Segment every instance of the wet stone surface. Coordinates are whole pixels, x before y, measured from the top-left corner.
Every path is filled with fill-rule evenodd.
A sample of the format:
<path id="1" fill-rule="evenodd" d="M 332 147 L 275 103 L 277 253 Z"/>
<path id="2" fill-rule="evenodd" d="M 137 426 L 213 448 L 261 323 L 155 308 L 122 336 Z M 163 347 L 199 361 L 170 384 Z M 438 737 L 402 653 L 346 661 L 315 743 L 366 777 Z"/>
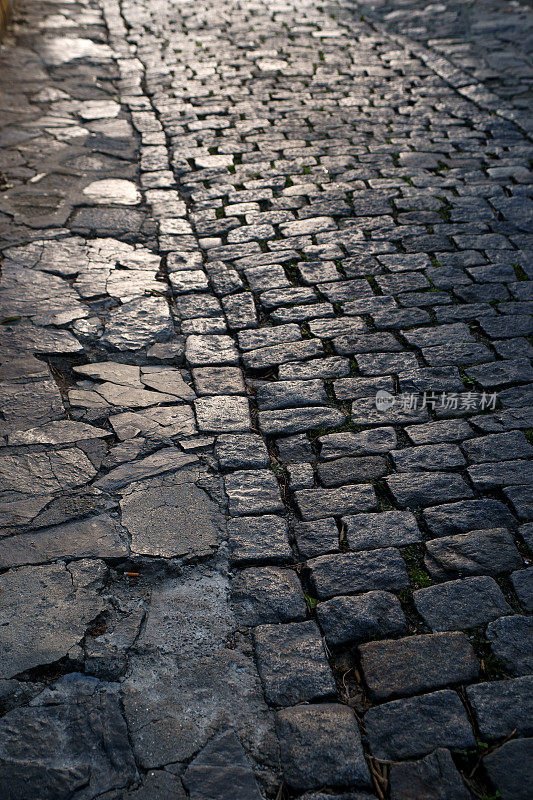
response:
<path id="1" fill-rule="evenodd" d="M 525 798 L 530 791 L 532 678 L 531 639 L 533 532 L 531 457 L 533 447 L 531 113 L 531 3 L 362 0 L 321 4 L 150 0 L 21 0 L 0 48 L 0 783 L 9 797 L 25 800 L 461 800 L 473 797 Z"/>

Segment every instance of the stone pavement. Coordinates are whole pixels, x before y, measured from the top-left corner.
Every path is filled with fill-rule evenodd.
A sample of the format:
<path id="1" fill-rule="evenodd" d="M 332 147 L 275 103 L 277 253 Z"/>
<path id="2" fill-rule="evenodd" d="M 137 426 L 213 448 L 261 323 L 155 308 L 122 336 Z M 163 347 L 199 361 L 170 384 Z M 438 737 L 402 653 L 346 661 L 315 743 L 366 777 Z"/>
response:
<path id="1" fill-rule="evenodd" d="M 0 231 L 3 243 L 0 294 L 0 795 L 11 800 L 261 800 L 370 800 L 526 800 L 533 780 L 532 503 L 531 232 L 531 12 L 523 2 L 346 2 L 203 0 L 20 0 L 14 27 L 0 48 Z"/>

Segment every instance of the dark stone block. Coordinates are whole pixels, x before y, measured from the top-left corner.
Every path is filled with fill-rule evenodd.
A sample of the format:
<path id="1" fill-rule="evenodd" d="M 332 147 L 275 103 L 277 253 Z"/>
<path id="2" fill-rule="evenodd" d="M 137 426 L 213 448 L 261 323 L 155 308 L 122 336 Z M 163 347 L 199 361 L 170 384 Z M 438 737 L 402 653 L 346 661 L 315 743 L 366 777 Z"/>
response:
<path id="1" fill-rule="evenodd" d="M 416 762 L 396 763 L 391 764 L 389 772 L 390 800 L 471 800 L 471 796 L 464 784 L 460 775 L 455 766 L 450 753 L 447 749 L 438 748 L 431 754 Z"/>
<path id="2" fill-rule="evenodd" d="M 378 642 L 370 642 L 359 647 L 363 673 L 371 694 L 375 699 L 384 699 L 417 693 L 455 683 L 467 682 L 475 679 L 479 671 L 479 665 L 470 642 L 463 633 L 438 633 Z"/>
<path id="3" fill-rule="evenodd" d="M 275 715 L 280 747 L 284 781 L 293 789 L 314 789 L 325 785 L 335 788 L 363 788 L 371 786 L 358 728 L 353 712 L 345 705 L 328 703 L 317 705 L 302 705 L 282 710 Z"/>
<path id="4" fill-rule="evenodd" d="M 439 747 L 446 747 L 459 750 L 475 746 L 475 740 L 465 709 L 456 693 L 448 689 L 412 698 L 396 700 L 371 709 L 366 714 L 364 720 L 371 750 L 376 757 L 389 760 L 403 759 L 424 755 Z"/>
<path id="5" fill-rule="evenodd" d="M 505 743 L 498 749 L 488 754 L 483 760 L 484 766 L 492 782 L 500 793 L 502 800 L 530 800 L 533 783 L 533 738 L 527 739 L 516 739 Z"/>
<path id="6" fill-rule="evenodd" d="M 317 618 L 324 632 L 328 646 L 337 647 L 361 643 L 373 638 L 381 638 L 407 632 L 407 623 L 398 598 L 392 593 L 380 591 L 372 591 L 358 596 L 338 596 L 317 605 Z"/>

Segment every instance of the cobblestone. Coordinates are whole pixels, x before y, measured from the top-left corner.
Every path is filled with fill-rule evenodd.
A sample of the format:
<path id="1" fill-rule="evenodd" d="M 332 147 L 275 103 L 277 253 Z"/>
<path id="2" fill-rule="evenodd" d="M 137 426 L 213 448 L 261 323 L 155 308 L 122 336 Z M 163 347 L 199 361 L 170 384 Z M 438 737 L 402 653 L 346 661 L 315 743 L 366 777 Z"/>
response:
<path id="1" fill-rule="evenodd" d="M 20 0 L 0 47 L 0 542 L 1 782 L 14 797 L 125 800 L 220 800 L 447 799 L 496 796 L 516 800 L 529 792 L 527 756 L 531 743 L 532 502 L 531 191 L 531 7 L 525 0 L 431 3 L 414 0 L 336 0 L 328 4 L 146 0 Z"/>

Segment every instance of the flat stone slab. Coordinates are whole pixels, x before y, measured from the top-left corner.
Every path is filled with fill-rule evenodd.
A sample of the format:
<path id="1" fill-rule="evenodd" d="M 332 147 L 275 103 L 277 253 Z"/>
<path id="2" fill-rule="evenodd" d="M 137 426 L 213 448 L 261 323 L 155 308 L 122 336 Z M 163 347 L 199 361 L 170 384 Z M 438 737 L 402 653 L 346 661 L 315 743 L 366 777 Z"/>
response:
<path id="1" fill-rule="evenodd" d="M 281 752 L 281 757 L 284 779 L 291 788 L 300 790 L 318 788 L 325 784 L 335 788 L 367 788 L 371 785 L 370 778 L 364 757 L 358 727 L 353 712 L 346 706 L 330 703 L 308 706 L 303 705 L 279 711 L 276 715 L 276 723 Z"/>
<path id="2" fill-rule="evenodd" d="M 148 408 L 138 412 L 129 411 L 118 414 L 110 415 L 109 421 L 118 438 L 123 441 L 142 435 L 164 438 L 171 438 L 175 436 L 188 436 L 197 432 L 193 410 L 187 405 Z"/>
<path id="3" fill-rule="evenodd" d="M 123 491 L 120 503 L 123 525 L 131 536 L 131 549 L 133 554 L 167 558 L 190 556 L 205 556 L 214 552 L 221 534 L 223 519 L 219 508 L 204 490 L 195 484 L 192 476 L 178 474 L 156 478 L 144 483 L 132 483 Z"/>
<path id="4" fill-rule="evenodd" d="M 126 725 L 121 709 L 118 684 L 100 682 L 94 677 L 73 673 L 63 677 L 39 694 L 29 706 L 12 710 L 0 720 L 0 772 L 6 796 L 29 800 L 36 798 L 66 798 L 74 792 L 77 800 L 90 800 L 106 792 L 127 787 L 138 775 L 129 741 Z"/>
<path id="5" fill-rule="evenodd" d="M 299 522 L 294 525 L 294 533 L 297 542 L 298 550 L 304 558 L 311 558 L 332 551 L 338 551 L 339 547 L 339 532 L 335 520 L 330 517 L 319 520 L 307 522 Z"/>
<path id="6" fill-rule="evenodd" d="M 262 796 L 253 772 L 238 737 L 230 731 L 217 736 L 207 744 L 193 760 L 187 769 L 183 777 L 184 784 L 189 792 L 189 796 L 195 800 L 222 800 L 234 796 L 244 800 L 261 800 Z"/>
<path id="7" fill-rule="evenodd" d="M 168 447 L 135 462 L 125 464 L 115 468 L 93 484 L 103 491 L 111 492 L 116 491 L 134 482 L 170 472 L 176 471 L 186 466 L 197 462 L 197 457 L 185 454 L 173 447 Z"/>
<path id="8" fill-rule="evenodd" d="M 135 644 L 135 652 L 130 654 L 128 675 L 122 684 L 124 708 L 134 751 L 139 764 L 147 770 L 174 764 L 173 770 L 181 774 L 197 755 L 200 761 L 211 761 L 210 749 L 202 758 L 201 751 L 211 740 L 214 746 L 217 735 L 233 731 L 240 741 L 250 763 L 260 763 L 267 769 L 274 769 L 277 747 L 271 718 L 263 698 L 260 681 L 249 651 L 245 654 L 236 641 L 234 620 L 227 598 L 227 578 L 215 569 L 197 567 L 183 570 L 180 575 L 164 579 L 153 589 L 145 624 Z M 190 782 L 198 793 L 199 784 Z M 218 774 L 212 770 L 210 780 Z"/>
<path id="9" fill-rule="evenodd" d="M 0 492 L 18 492 L 29 495 L 42 495 L 83 485 L 95 476 L 97 472 L 93 465 L 82 450 L 77 448 L 66 448 L 68 449 L 17 455 L 9 455 L 0 457 Z"/>
<path id="10" fill-rule="evenodd" d="M 53 663 L 61 658 L 83 638 L 90 623 L 106 606 L 106 602 L 95 591 L 84 587 L 84 566 L 86 575 L 91 575 L 91 566 L 86 562 L 79 562 L 80 567 L 77 576 L 63 562 L 42 566 L 30 566 L 13 569 L 0 576 L 4 623 L 0 628 L 0 677 L 9 678 L 34 667 Z M 21 618 L 21 601 L 24 597 L 24 613 Z"/>
<path id="11" fill-rule="evenodd" d="M 70 420 L 58 420 L 41 426 L 15 432 L 8 435 L 8 445 L 50 444 L 62 444 L 88 440 L 98 438 L 105 438 L 111 435 L 110 431 L 87 424 Z"/>
<path id="12" fill-rule="evenodd" d="M 32 564 L 42 564 L 59 559 L 86 558 L 126 558 L 130 552 L 126 534 L 117 521 L 106 514 L 101 515 L 27 533 L 21 533 L 8 537 L 0 538 L 0 569 Z"/>

